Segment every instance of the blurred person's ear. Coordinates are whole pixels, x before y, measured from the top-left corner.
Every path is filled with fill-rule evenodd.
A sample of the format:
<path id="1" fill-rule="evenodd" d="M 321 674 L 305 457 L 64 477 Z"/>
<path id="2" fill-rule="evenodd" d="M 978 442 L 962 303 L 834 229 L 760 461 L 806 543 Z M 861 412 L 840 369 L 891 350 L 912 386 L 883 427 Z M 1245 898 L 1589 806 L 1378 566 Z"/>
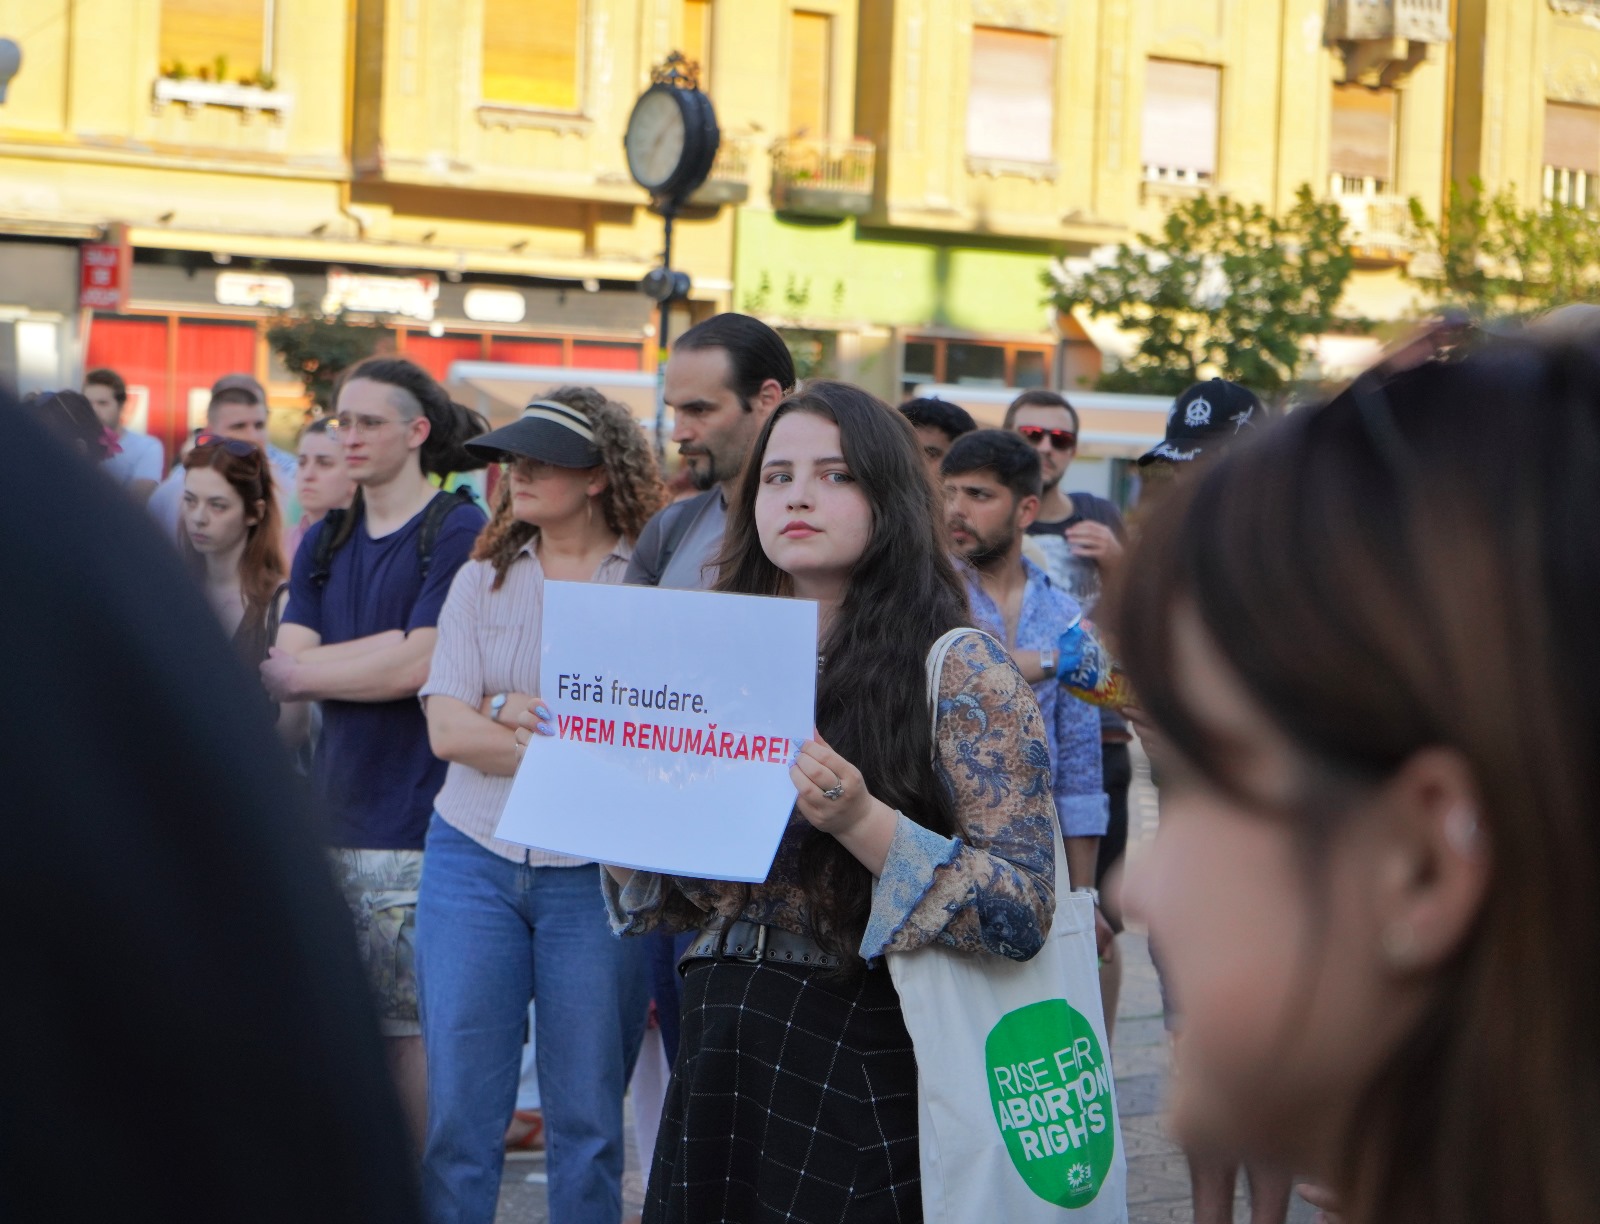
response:
<path id="1" fill-rule="evenodd" d="M 1416 753 L 1383 788 L 1373 814 L 1378 822 L 1372 884 L 1381 955 L 1391 973 L 1404 977 L 1431 971 L 1456 953 L 1481 909 L 1491 871 L 1491 849 L 1478 817 L 1481 804 L 1467 761 L 1453 749 L 1433 748 Z"/>

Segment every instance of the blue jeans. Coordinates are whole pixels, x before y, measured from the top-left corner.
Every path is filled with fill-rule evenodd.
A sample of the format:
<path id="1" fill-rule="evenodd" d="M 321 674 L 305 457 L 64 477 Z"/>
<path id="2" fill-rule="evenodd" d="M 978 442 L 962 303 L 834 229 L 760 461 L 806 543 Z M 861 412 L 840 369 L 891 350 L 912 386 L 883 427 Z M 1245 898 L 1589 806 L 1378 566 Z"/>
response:
<path id="1" fill-rule="evenodd" d="M 615 1224 L 620 1217 L 624 1151 L 622 1102 L 642 1037 L 649 995 L 646 965 L 638 943 L 613 936 L 606 918 L 597 867 L 534 867 L 506 860 L 475 843 L 434 814 L 428 830 L 417 915 L 417 953 L 422 1034 L 428 1062 L 428 1116 L 422 1176 L 425 1215 L 432 1224 L 493 1224 L 503 1165 L 503 1138 L 514 1107 L 529 999 L 536 998 L 536 1056 L 548 1143 L 549 1217 L 564 1224 Z"/>

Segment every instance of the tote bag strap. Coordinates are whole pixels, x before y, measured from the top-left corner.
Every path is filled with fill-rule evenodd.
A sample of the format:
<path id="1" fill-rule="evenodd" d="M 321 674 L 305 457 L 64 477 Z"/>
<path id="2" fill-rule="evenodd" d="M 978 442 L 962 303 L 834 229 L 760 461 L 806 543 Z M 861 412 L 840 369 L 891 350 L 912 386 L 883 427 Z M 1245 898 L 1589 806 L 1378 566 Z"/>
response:
<path id="1" fill-rule="evenodd" d="M 941 677 L 945 659 L 954 644 L 967 634 L 978 634 L 989 639 L 1004 651 L 997 639 L 981 630 L 970 627 L 958 627 L 943 634 L 931 647 L 926 662 L 927 695 L 930 714 L 930 757 L 937 765 L 938 751 L 938 700 Z M 1055 839 L 1059 873 L 1065 876 L 1064 841 L 1065 834 L 1056 820 L 1055 826 L 1059 834 Z"/>
<path id="2" fill-rule="evenodd" d="M 940 681 L 945 658 L 956 642 L 964 635 L 981 631 L 968 627 L 958 627 L 948 631 L 935 641 L 930 649 L 926 662 L 926 688 L 930 719 L 930 756 L 937 758 L 938 701 Z"/>

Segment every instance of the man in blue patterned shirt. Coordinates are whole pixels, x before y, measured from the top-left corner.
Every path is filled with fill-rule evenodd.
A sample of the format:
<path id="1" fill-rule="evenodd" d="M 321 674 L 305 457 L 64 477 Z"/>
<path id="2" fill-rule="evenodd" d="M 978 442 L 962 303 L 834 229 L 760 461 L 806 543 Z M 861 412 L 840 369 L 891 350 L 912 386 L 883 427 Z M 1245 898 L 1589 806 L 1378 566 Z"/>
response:
<path id="1" fill-rule="evenodd" d="M 1107 829 L 1109 809 L 1102 782 L 1099 712 L 1063 690 L 1055 678 L 1055 648 L 1061 634 L 1082 615 L 1078 603 L 1021 553 L 1023 538 L 1039 507 L 1042 469 L 1036 451 L 1014 432 L 990 429 L 968 433 L 956 439 L 941 463 L 948 526 L 953 550 L 967 562 L 965 573 L 975 625 L 1003 642 L 1032 684 L 1044 719 L 1051 755 L 1054 798 L 1063 833 L 1073 887 L 1092 888 L 1100 839 Z M 1097 925 L 1104 944 L 1111 934 L 1097 908 Z"/>

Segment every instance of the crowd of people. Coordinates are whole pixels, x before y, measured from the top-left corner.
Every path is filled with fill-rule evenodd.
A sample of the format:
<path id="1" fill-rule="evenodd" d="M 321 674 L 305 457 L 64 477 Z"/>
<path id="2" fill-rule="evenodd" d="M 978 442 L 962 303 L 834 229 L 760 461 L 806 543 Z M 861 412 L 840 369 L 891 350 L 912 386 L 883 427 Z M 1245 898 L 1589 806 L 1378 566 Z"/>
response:
<path id="1" fill-rule="evenodd" d="M 938 945 L 999 963 L 1033 957 L 1068 889 L 1093 898 L 1106 1032 L 1115 1021 L 1124 920 L 1149 930 L 1175 1044 L 1171 1123 L 1189 1151 L 1200 1224 L 1230 1220 L 1238 1164 L 1249 1170 L 1254 1224 L 1282 1224 L 1294 1172 L 1314 1175 L 1313 1199 L 1352 1222 L 1578 1222 L 1600 1186 L 1600 1141 L 1577 1121 L 1598 1101 L 1587 1041 L 1600 1001 L 1581 955 L 1600 946 L 1595 609 L 1600 330 L 1588 315 L 1462 350 L 1407 352 L 1320 405 L 1277 416 L 1246 387 L 1212 378 L 1175 399 L 1164 440 L 1138 462 L 1143 494 L 1130 527 L 1113 502 L 1068 487 L 1082 428 L 1068 396 L 1025 390 L 994 429 L 936 398 L 892 407 L 849 383 L 798 379 L 784 340 L 758 319 L 723 313 L 679 336 L 664 374 L 678 452 L 695 492 L 674 502 L 632 414 L 591 387 L 555 387 L 493 431 L 409 361 L 376 357 L 346 372 L 333 414 L 306 427 L 293 457 L 267 443 L 265 393 L 247 374 L 218 380 L 203 428 L 170 473 L 119 420 L 127 389 L 112 370 L 28 407 L 146 508 L 275 710 L 277 733 L 308 775 L 415 1146 L 423 1217 L 433 1224 L 494 1220 L 507 1142 L 547 1146 L 551 1219 L 615 1224 L 622 1217 L 623 1103 L 648 1028 L 673 1070 L 663 1101 L 633 1096 L 651 1129 L 645 1220 L 921 1220 L 916 1056 L 884 958 Z M 540 667 L 545 580 L 646 585 L 814 600 L 818 607 L 816 733 L 792 763 L 795 805 L 766 881 L 752 886 L 631 870 L 502 841 L 496 828 L 520 762 L 555 731 Z M 1064 682 L 1063 643 L 1089 617 L 1125 667 L 1135 699 L 1119 708 L 1085 702 Z M 1160 835 L 1125 874 L 1134 732 L 1161 787 Z M 489 504 L 444 487 L 453 474 L 493 467 Z M 928 649 L 955 635 L 928 718 Z M 518 1109 L 536 1079 L 541 1113 Z"/>

